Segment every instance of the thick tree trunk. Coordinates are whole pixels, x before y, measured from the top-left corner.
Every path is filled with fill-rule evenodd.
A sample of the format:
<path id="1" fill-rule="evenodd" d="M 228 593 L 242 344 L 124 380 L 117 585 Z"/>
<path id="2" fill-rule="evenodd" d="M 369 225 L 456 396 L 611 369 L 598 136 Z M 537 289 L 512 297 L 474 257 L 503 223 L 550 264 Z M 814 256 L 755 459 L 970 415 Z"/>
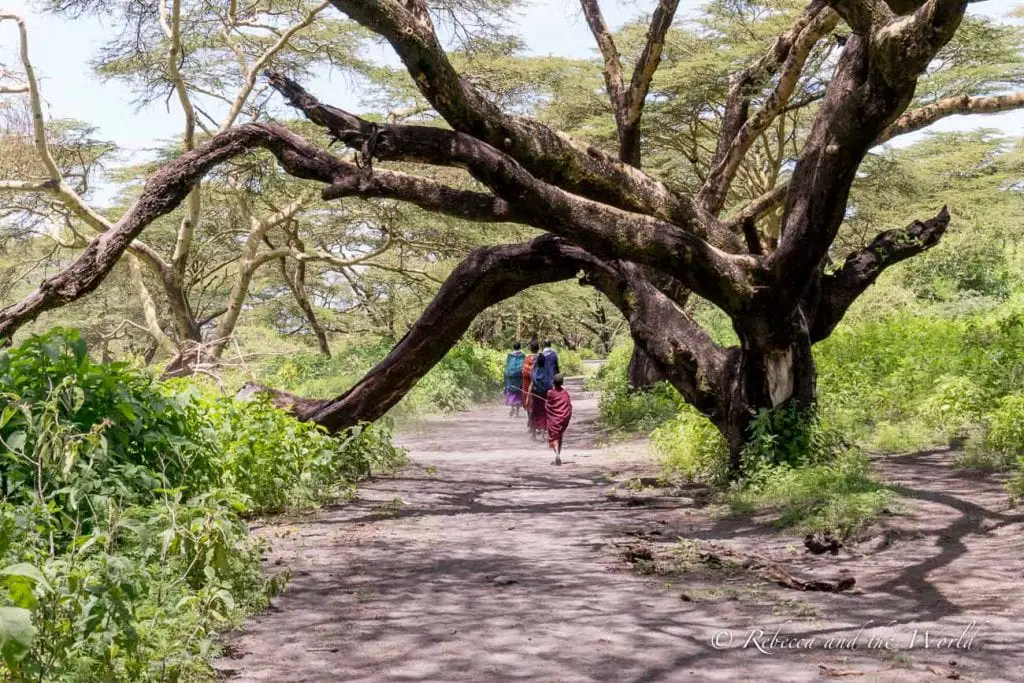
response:
<path id="1" fill-rule="evenodd" d="M 812 408 L 816 399 L 816 370 L 809 332 L 801 314 L 798 320 L 780 325 L 773 321 L 760 325 L 749 325 L 738 330 L 742 346 L 730 350 L 724 393 L 726 411 L 711 418 L 721 431 L 729 447 L 730 469 L 734 475 L 742 471 L 742 452 L 750 437 L 749 428 L 752 421 L 761 410 L 792 406 L 804 408 Z"/>
<path id="2" fill-rule="evenodd" d="M 627 371 L 628 386 L 634 391 L 646 391 L 665 378 L 655 363 L 647 354 L 640 345 L 634 345 Z"/>

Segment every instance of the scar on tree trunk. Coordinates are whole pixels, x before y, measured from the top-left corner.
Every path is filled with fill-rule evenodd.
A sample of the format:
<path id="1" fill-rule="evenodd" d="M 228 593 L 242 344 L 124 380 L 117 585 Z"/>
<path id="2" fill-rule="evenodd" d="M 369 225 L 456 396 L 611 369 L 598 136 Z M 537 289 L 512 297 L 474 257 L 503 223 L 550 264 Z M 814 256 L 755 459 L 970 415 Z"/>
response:
<path id="1" fill-rule="evenodd" d="M 801 338 L 787 344 L 741 346 L 730 350 L 728 390 L 728 407 L 723 420 L 718 425 L 728 445 L 731 472 L 735 475 L 742 471 L 742 455 L 750 437 L 749 427 L 760 411 L 782 408 L 813 409 L 816 401 L 816 369 L 809 336 L 805 329 Z"/>

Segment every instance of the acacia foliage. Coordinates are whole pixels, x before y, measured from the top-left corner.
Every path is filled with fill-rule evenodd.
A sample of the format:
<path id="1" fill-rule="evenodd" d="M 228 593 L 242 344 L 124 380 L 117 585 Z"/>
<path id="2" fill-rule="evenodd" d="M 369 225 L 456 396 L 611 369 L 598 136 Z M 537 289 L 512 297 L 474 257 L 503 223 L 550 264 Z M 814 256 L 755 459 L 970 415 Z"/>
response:
<path id="1" fill-rule="evenodd" d="M 302 28 L 265 63 L 297 77 L 311 77 L 328 64 L 353 78 L 371 120 L 438 122 L 438 117 L 406 71 L 373 63 L 366 48 L 374 36 L 356 23 L 308 2 L 263 3 L 226 12 L 208 2 L 180 3 L 177 38 L 167 36 L 153 7 L 121 2 L 76 2 L 48 2 L 48 9 L 64 16 L 98 13 L 119 15 L 121 32 L 111 31 L 93 62 L 97 75 L 129 84 L 143 104 L 184 91 L 199 113 L 195 142 L 220 123 L 234 93 L 245 94 L 239 120 L 261 120 L 275 111 L 264 83 L 248 84 L 245 68 L 274 46 L 275 34 L 316 10 L 316 22 Z M 399 339 L 457 260 L 475 246 L 521 239 L 534 233 L 521 226 L 470 224 L 383 201 L 364 203 L 352 199 L 341 206 L 318 202 L 304 206 L 291 223 L 273 228 L 267 240 L 277 249 L 298 237 L 303 249 L 337 255 L 371 251 L 382 246 L 385 232 L 394 232 L 403 243 L 376 261 L 388 270 L 340 267 L 322 262 L 273 261 L 254 271 L 241 320 L 312 340 L 324 331 L 329 338 L 370 331 Z M 660 64 L 645 106 L 644 167 L 678 190 L 695 192 L 711 170 L 714 142 L 731 76 L 758 58 L 803 8 L 800 2 L 773 0 L 769 2 L 709 3 L 668 29 Z M 506 21 L 517 4 L 447 3 L 430 7 L 454 67 L 493 101 L 510 112 L 527 114 L 604 149 L 615 148 L 616 132 L 602 88 L 602 60 L 529 55 L 523 40 L 509 34 Z M 242 268 L 237 246 L 248 229 L 245 213 L 264 218 L 302 195 L 302 187 L 277 169 L 267 154 L 257 154 L 216 171 L 197 191 L 203 219 L 188 243 L 188 263 L 177 280 L 206 341 L 238 329 L 209 320 L 231 300 Z M 922 76 L 910 108 L 918 109 L 955 98 L 998 95 L 1021 85 L 1020 28 L 970 14 Z M 838 40 L 816 44 L 786 112 L 756 140 L 731 189 L 726 208 L 740 205 L 784 183 L 800 150 L 840 47 Z M 570 311 L 559 324 L 537 319 L 525 324 L 571 346 L 590 345 L 606 352 L 625 326 L 617 311 L 560 287 L 525 295 L 475 324 L 478 340 L 507 342 L 524 327 L 509 310 L 538 316 L 568 302 Z M 142 317 L 126 268 L 116 270 L 110 284 L 118 292 L 101 292 L 94 303 L 75 303 L 66 315 L 87 329 L 90 340 L 119 350 L 146 350 L 146 333 L 122 322 Z M 2 294 L 9 302 L 21 297 L 47 268 L 60 264 L 81 245 L 58 249 L 42 234 L 42 240 L 18 246 L 6 258 L 11 279 L 22 276 L 19 288 Z M 94 183 L 110 144 L 69 134 L 56 121 L 49 134 L 64 172 Z M 193 209 L 186 205 L 155 222 L 145 237 L 167 262 L 185 237 L 180 228 Z M 611 31 L 625 63 L 636 61 L 645 45 L 647 16 Z M 165 333 L 181 343 L 158 272 L 145 271 L 144 280 L 155 299 Z M 120 170 L 112 178 L 123 191 L 116 213 L 137 193 L 137 180 L 154 168 L 153 163 Z M 462 187 L 474 187 L 459 170 L 390 163 Z M 32 162 L 24 121 L 5 141 L 20 142 L 25 162 L 3 177 L 20 177 Z M 189 147 L 186 137 L 164 148 L 156 161 L 164 161 Z M 777 210 L 758 224 L 768 239 L 778 227 Z M 35 274 L 24 278 L 21 255 L 41 260 Z M 293 126 L 319 142 L 327 142 L 310 125 Z M 179 55 L 178 79 L 167 55 Z M 856 247 L 872 237 L 862 230 Z M 297 279 L 305 296 L 294 296 Z"/>

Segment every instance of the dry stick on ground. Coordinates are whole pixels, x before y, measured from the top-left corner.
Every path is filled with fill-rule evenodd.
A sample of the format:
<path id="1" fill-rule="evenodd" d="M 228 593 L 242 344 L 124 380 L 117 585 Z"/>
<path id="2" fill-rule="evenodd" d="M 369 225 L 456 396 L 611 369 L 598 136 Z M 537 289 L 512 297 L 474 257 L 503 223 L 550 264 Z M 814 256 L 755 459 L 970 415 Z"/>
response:
<path id="1" fill-rule="evenodd" d="M 836 580 L 802 579 L 785 570 L 780 564 L 758 554 L 744 554 L 728 549 L 719 549 L 709 545 L 707 550 L 702 550 L 699 555 L 702 562 L 712 565 L 725 566 L 737 566 L 754 573 L 763 579 L 788 588 L 803 591 L 840 592 L 853 588 L 856 582 L 853 577 L 844 577 Z"/>

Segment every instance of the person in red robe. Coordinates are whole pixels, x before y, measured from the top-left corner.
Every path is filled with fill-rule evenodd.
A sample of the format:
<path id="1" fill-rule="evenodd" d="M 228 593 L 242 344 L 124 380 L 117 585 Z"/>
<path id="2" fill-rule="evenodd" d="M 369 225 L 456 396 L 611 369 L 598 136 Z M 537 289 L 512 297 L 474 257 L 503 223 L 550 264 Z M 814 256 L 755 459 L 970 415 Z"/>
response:
<path id="1" fill-rule="evenodd" d="M 548 442 L 555 454 L 554 465 L 561 465 L 560 453 L 561 453 L 563 437 L 572 416 L 572 407 L 570 395 L 563 387 L 564 379 L 561 374 L 556 374 L 553 379 L 553 387 L 546 393 L 546 422 Z"/>

